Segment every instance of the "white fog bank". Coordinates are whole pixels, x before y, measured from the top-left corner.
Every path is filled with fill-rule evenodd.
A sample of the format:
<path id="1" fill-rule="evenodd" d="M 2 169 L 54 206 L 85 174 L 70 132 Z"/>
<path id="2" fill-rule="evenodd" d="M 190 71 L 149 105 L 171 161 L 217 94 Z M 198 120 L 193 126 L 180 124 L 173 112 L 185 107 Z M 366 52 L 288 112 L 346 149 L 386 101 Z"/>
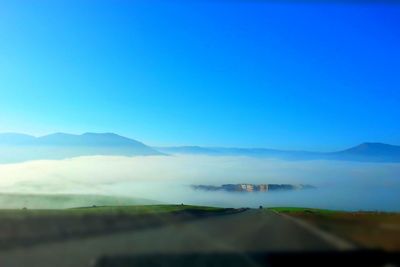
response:
<path id="1" fill-rule="evenodd" d="M 183 203 L 241 207 L 262 205 L 267 206 L 302 206 L 356 210 L 400 210 L 400 164 L 390 163 L 363 163 L 339 161 L 289 161 L 242 157 L 180 156 L 111 157 L 107 156 L 73 158 L 65 160 L 50 160 L 0 165 L 0 192 L 7 193 L 42 194 L 95 194 L 141 198 L 171 203 Z M 278 183 L 315 185 L 318 189 L 295 192 L 271 193 L 231 193 L 195 191 L 190 188 L 191 184 L 221 185 L 227 183 Z"/>

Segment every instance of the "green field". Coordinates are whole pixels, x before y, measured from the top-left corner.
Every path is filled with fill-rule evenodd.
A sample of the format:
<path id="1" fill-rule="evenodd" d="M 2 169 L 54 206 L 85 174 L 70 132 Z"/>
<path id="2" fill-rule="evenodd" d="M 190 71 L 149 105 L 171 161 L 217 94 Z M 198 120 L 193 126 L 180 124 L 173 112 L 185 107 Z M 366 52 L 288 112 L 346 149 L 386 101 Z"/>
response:
<path id="1" fill-rule="evenodd" d="M 357 245 L 368 248 L 376 249 L 382 249 L 390 251 L 400 251 L 400 213 L 378 212 L 367 212 L 363 211 L 355 212 L 337 211 L 320 209 L 316 209 L 292 207 L 269 208 L 276 212 L 286 214 L 293 217 L 301 219 L 319 228 L 348 240 Z"/>
<path id="2" fill-rule="evenodd" d="M 309 213 L 328 214 L 337 213 L 342 211 L 331 210 L 325 209 L 319 209 L 300 207 L 273 207 L 267 209 L 278 212 L 287 213 Z"/>
<path id="3" fill-rule="evenodd" d="M 0 193 L 0 209 L 20 209 L 24 208 L 33 209 L 64 209 L 69 208 L 91 206 L 95 205 L 98 206 L 115 206 L 136 205 L 159 204 L 159 202 L 151 200 L 132 197 L 116 196 L 100 195 L 78 194 L 33 194 L 11 193 Z"/>
<path id="4" fill-rule="evenodd" d="M 159 226 L 167 224 L 174 224 L 185 221 L 197 219 L 202 217 L 222 214 L 236 211 L 234 209 L 230 209 L 185 205 L 135 205 L 133 206 L 98 206 L 64 209 L 0 209 L 0 248 L 4 249 L 17 246 L 33 244 L 56 240 L 62 240 L 90 236 L 108 234 L 116 232 L 133 230 Z"/>
<path id="5" fill-rule="evenodd" d="M 178 212 L 205 212 L 209 213 L 225 211 L 227 209 L 222 208 L 201 206 L 185 205 L 179 204 L 181 205 L 149 205 L 115 206 L 96 206 L 75 208 L 61 209 L 0 209 L 0 219 L 11 219 L 44 218 L 53 219 L 59 217 L 66 217 L 70 218 L 83 217 L 106 216 L 122 216 L 154 214 L 158 214 Z"/>

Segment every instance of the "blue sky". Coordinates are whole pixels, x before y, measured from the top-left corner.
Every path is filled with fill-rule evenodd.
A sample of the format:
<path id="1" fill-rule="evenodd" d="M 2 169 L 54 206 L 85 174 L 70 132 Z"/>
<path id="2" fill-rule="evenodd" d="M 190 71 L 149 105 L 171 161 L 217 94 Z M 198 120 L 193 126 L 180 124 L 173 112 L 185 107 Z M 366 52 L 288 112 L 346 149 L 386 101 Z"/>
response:
<path id="1" fill-rule="evenodd" d="M 247 3 L 243 1 L 210 1 L 185 3 L 177 1 L 150 2 L 146 1 L 20 1 L 0 2 L 0 132 L 21 132 L 39 135 L 60 131 L 73 133 L 94 132 L 115 132 L 155 145 L 207 145 L 265 147 L 292 149 L 335 150 L 366 141 L 378 141 L 400 145 L 400 5 L 348 4 L 281 4 L 258 1 Z"/>

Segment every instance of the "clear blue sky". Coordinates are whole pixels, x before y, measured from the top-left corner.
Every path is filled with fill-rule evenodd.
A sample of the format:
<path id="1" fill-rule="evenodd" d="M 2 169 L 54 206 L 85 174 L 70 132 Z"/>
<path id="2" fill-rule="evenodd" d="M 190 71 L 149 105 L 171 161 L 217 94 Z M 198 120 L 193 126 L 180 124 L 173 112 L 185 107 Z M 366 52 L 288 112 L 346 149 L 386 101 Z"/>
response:
<path id="1" fill-rule="evenodd" d="M 0 2 L 0 132 L 21 132 L 39 135 L 55 132 L 114 132 L 140 140 L 152 145 L 210 145 L 325 150 L 339 149 L 366 141 L 378 141 L 400 145 L 400 5 L 292 4 L 273 4 L 261 1 L 248 2 L 244 1 L 207 1 L 185 4 L 176 0 L 166 3 L 151 1 L 84 1 L 80 0 L 36 1 L 5 0 Z"/>

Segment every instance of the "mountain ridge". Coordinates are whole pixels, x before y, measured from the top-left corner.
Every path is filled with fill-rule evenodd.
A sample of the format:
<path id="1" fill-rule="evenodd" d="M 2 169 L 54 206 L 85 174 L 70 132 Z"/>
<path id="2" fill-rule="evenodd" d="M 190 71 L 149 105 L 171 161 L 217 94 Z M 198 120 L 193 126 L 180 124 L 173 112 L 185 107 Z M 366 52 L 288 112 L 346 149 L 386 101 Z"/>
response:
<path id="1" fill-rule="evenodd" d="M 162 155 L 164 154 L 136 140 L 125 137 L 112 133 L 86 133 L 79 135 L 63 133 L 56 133 L 37 137 L 20 134 L 6 133 L 0 135 L 0 163 L 10 163 L 27 161 L 31 160 L 52 159 L 62 159 L 81 156 L 107 155 L 122 156 L 137 156 Z"/>
<path id="2" fill-rule="evenodd" d="M 87 132 L 79 135 L 59 132 L 38 137 L 17 133 L 0 133 L 0 163 L 9 162 L 16 162 L 39 159 L 61 159 L 79 156 L 104 155 L 133 156 L 179 154 L 184 154 L 218 156 L 240 156 L 274 158 L 288 160 L 337 160 L 371 162 L 400 162 L 400 146 L 376 142 L 365 142 L 347 149 L 331 152 L 321 152 L 273 149 L 267 148 L 246 148 L 224 147 L 183 146 L 165 147 L 152 147 L 134 139 L 128 138 L 111 132 L 101 133 Z"/>
<path id="3" fill-rule="evenodd" d="M 157 147 L 158 150 L 165 153 L 174 154 L 194 154 L 199 155 L 201 154 L 223 156 L 243 156 L 264 157 L 268 157 L 291 160 L 316 160 L 320 159 L 325 160 L 342 160 L 355 161 L 378 162 L 400 162 L 400 146 L 374 142 L 365 142 L 356 146 L 343 150 L 331 152 L 321 152 L 273 149 L 265 148 L 245 148 L 223 147 L 207 147 L 193 146 Z"/>

